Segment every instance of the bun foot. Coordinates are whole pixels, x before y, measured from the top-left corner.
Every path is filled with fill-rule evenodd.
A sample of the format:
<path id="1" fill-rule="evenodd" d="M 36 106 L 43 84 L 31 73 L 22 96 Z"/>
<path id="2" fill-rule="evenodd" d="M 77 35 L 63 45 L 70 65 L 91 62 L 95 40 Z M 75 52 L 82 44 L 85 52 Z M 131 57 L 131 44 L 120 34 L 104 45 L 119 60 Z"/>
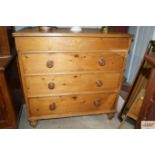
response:
<path id="1" fill-rule="evenodd" d="M 35 119 L 35 121 L 33 120 L 34 121 L 29 121 L 30 126 L 33 126 L 31 127 L 36 128 L 38 123 Z"/>
<path id="2" fill-rule="evenodd" d="M 109 120 L 114 119 L 112 118 L 116 115 L 114 113 L 111 113 L 107 114 L 107 116 Z"/>

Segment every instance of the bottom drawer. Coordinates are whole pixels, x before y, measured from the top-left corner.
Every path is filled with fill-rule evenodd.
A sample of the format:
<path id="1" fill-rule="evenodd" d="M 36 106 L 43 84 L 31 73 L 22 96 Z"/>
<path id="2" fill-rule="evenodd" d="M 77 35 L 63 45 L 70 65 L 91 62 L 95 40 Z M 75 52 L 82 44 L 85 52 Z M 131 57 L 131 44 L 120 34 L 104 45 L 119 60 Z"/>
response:
<path id="1" fill-rule="evenodd" d="M 115 112 L 115 107 L 116 97 L 117 95 L 113 93 L 107 93 L 101 94 L 94 94 L 80 95 L 60 96 L 45 98 L 37 98 L 29 99 L 29 107 L 30 117 L 39 117 L 43 119 L 46 118 L 55 118 L 71 116 L 84 115 L 91 114 L 104 113 Z"/>

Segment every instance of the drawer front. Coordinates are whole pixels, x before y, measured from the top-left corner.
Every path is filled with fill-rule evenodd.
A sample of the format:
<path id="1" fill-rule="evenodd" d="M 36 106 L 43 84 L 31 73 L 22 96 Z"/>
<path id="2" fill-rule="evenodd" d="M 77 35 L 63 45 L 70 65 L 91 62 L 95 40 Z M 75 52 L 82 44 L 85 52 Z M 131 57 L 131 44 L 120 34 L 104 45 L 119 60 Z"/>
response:
<path id="1" fill-rule="evenodd" d="M 26 83 L 27 91 L 29 96 L 38 96 L 55 94 L 60 93 L 68 93 L 86 91 L 96 91 L 109 90 L 113 90 L 117 89 L 119 85 L 120 73 L 115 73 L 103 74 L 96 73 L 92 74 L 70 74 L 64 75 L 36 76 L 30 76 L 26 77 Z"/>
<path id="2" fill-rule="evenodd" d="M 119 38 L 105 37 L 107 38 L 101 37 L 96 37 L 98 38 L 92 37 L 17 37 L 15 38 L 17 51 L 21 51 L 19 52 L 26 51 L 40 51 L 59 50 L 93 50 L 112 49 L 128 49 L 129 45 L 129 40 L 131 40 L 127 37 L 128 38 Z"/>
<path id="3" fill-rule="evenodd" d="M 99 113 L 114 112 L 115 110 L 116 94 L 108 93 L 104 93 L 106 94 L 97 94 L 81 95 L 59 96 L 48 98 L 37 98 L 29 99 L 29 108 L 30 114 L 33 118 L 33 116 L 40 117 L 44 117 L 47 115 L 51 115 L 50 118 L 55 117 L 71 116 L 76 115 L 88 114 Z"/>
<path id="4" fill-rule="evenodd" d="M 32 74 L 49 73 L 58 72 L 87 71 L 95 70 L 106 71 L 121 71 L 123 66 L 125 55 L 125 53 L 113 52 L 106 52 L 102 53 L 60 53 L 40 54 L 26 54 L 22 55 L 23 69 L 25 74 Z"/>

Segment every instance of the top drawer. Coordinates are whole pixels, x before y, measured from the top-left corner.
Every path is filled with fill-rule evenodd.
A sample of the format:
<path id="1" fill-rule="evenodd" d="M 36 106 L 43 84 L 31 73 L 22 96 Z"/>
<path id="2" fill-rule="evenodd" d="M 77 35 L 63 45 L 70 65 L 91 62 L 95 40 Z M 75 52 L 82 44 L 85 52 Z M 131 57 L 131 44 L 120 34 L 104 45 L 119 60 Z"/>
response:
<path id="1" fill-rule="evenodd" d="M 124 61 L 125 57 L 125 53 L 123 52 L 113 52 L 107 51 L 109 52 L 94 52 L 86 53 L 82 52 L 76 53 L 49 53 L 42 53 L 44 54 L 39 53 L 27 54 L 22 54 L 21 58 L 23 66 L 23 70 L 25 74 L 35 74 L 63 72 L 90 71 L 107 71 L 114 72 L 112 71 L 120 72 L 123 68 Z"/>
<path id="2" fill-rule="evenodd" d="M 110 38 L 99 37 L 95 38 L 97 37 L 17 37 L 15 38 L 17 51 L 40 51 L 59 50 L 96 50 L 115 49 L 128 49 L 129 45 L 129 38 L 121 38 L 123 37 L 118 38 L 114 37 L 116 38 L 108 37 Z"/>

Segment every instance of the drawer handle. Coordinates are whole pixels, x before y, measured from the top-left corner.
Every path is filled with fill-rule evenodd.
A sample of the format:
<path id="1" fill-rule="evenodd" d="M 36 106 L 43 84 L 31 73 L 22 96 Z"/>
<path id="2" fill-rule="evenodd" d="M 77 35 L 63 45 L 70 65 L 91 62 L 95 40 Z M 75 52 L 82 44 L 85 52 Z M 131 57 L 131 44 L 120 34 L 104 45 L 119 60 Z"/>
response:
<path id="1" fill-rule="evenodd" d="M 49 90 L 50 89 L 54 89 L 55 88 L 55 84 L 53 82 L 49 82 L 48 85 Z"/>
<path id="2" fill-rule="evenodd" d="M 103 82 L 100 80 L 96 80 L 96 84 L 99 88 L 100 87 L 103 85 Z"/>
<path id="3" fill-rule="evenodd" d="M 56 105 L 57 104 L 53 103 L 49 105 L 49 109 L 52 111 L 56 109 Z"/>
<path id="4" fill-rule="evenodd" d="M 105 64 L 105 60 L 102 58 L 100 58 L 98 62 L 98 63 L 100 66 L 104 66 Z"/>
<path id="5" fill-rule="evenodd" d="M 52 68 L 54 66 L 54 62 L 52 60 L 48 60 L 46 64 L 46 65 L 48 68 Z"/>
<path id="6" fill-rule="evenodd" d="M 101 105 L 101 101 L 97 100 L 95 102 L 94 100 L 94 104 L 97 108 L 98 107 Z"/>

